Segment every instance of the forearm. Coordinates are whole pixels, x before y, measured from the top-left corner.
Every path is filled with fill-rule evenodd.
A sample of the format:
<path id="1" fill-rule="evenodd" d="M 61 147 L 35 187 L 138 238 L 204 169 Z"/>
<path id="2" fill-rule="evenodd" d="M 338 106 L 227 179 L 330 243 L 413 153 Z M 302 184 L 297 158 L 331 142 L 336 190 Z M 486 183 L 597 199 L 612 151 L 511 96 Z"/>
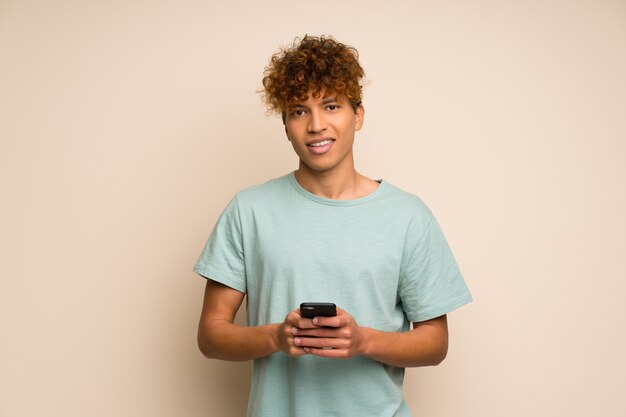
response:
<path id="1" fill-rule="evenodd" d="M 437 326 L 423 325 L 407 332 L 385 332 L 366 327 L 362 328 L 363 334 L 363 355 L 386 364 L 399 367 L 412 367 L 437 365 L 445 359 L 448 347 L 447 332 Z"/>
<path id="2" fill-rule="evenodd" d="M 232 361 L 243 361 L 255 359 L 270 355 L 278 351 L 277 335 L 279 324 L 273 324 L 261 326 L 240 326 L 223 319 L 209 319 L 200 325 L 198 333 L 198 344 L 201 351 L 206 357 Z"/>

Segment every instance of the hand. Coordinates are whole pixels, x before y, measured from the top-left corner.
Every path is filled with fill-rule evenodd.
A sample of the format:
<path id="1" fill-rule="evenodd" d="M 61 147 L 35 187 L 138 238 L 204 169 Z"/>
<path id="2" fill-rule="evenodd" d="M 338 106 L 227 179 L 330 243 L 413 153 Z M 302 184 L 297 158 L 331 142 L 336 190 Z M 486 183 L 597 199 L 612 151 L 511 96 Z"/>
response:
<path id="1" fill-rule="evenodd" d="M 301 346 L 297 346 L 294 342 L 294 335 L 305 330 L 303 329 L 314 329 L 318 327 L 313 323 L 311 319 L 301 317 L 300 313 L 300 309 L 296 309 L 288 314 L 283 322 L 279 325 L 278 330 L 277 341 L 278 349 L 288 355 L 294 357 L 306 355 L 307 353 Z"/>
<path id="2" fill-rule="evenodd" d="M 326 357 L 339 358 L 348 358 L 363 354 L 364 340 L 364 335 L 363 328 L 359 327 L 353 317 L 342 309 L 337 308 L 337 316 L 333 317 L 317 317 L 312 320 L 313 329 L 306 326 L 296 325 L 291 329 L 295 336 L 292 341 L 296 347 L 301 347 L 304 352 L 309 354 Z"/>

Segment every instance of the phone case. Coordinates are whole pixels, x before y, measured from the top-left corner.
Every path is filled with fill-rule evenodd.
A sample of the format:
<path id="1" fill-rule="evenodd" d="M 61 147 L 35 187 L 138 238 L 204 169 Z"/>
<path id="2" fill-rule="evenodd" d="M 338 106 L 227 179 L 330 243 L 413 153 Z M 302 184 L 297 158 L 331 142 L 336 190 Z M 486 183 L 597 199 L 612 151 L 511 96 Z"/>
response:
<path id="1" fill-rule="evenodd" d="M 312 318 L 322 316 L 327 317 L 336 316 L 336 304 L 332 303 L 307 302 L 300 305 L 300 309 L 301 317 L 306 318 Z"/>

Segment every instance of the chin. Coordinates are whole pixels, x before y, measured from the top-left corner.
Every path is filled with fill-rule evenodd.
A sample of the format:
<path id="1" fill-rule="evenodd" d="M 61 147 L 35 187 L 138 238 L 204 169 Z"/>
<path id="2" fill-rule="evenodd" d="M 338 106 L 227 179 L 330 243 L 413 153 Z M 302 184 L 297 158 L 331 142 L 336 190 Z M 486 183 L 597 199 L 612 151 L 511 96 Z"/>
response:
<path id="1" fill-rule="evenodd" d="M 317 164 L 312 164 L 308 163 L 305 161 L 303 161 L 306 168 L 307 169 L 312 172 L 326 172 L 331 170 L 336 167 L 335 165 Z"/>

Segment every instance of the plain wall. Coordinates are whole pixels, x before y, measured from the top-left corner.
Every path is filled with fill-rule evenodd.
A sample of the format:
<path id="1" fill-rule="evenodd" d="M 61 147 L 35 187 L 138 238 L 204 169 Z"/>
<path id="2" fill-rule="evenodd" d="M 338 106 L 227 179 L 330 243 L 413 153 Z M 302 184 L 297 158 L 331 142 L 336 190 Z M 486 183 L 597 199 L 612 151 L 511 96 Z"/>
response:
<path id="1" fill-rule="evenodd" d="M 204 284 L 191 270 L 218 215 L 237 190 L 295 170 L 297 161 L 278 118 L 266 115 L 257 90 L 270 55 L 303 34 L 329 34 L 358 48 L 368 79 L 364 97 L 365 125 L 354 144 L 358 171 L 372 178 L 382 178 L 422 197 L 438 217 L 476 301 L 450 314 L 451 345 L 448 357 L 439 367 L 407 370 L 405 395 L 415 416 L 466 417 L 590 416 L 619 417 L 626 415 L 626 336 L 624 332 L 626 277 L 626 4 L 622 1 L 391 1 L 387 2 L 35 1 L 0 1 L 0 407 L 0 417 L 93 416 L 243 416 L 249 387 L 250 364 L 205 360 L 195 345 Z"/>

